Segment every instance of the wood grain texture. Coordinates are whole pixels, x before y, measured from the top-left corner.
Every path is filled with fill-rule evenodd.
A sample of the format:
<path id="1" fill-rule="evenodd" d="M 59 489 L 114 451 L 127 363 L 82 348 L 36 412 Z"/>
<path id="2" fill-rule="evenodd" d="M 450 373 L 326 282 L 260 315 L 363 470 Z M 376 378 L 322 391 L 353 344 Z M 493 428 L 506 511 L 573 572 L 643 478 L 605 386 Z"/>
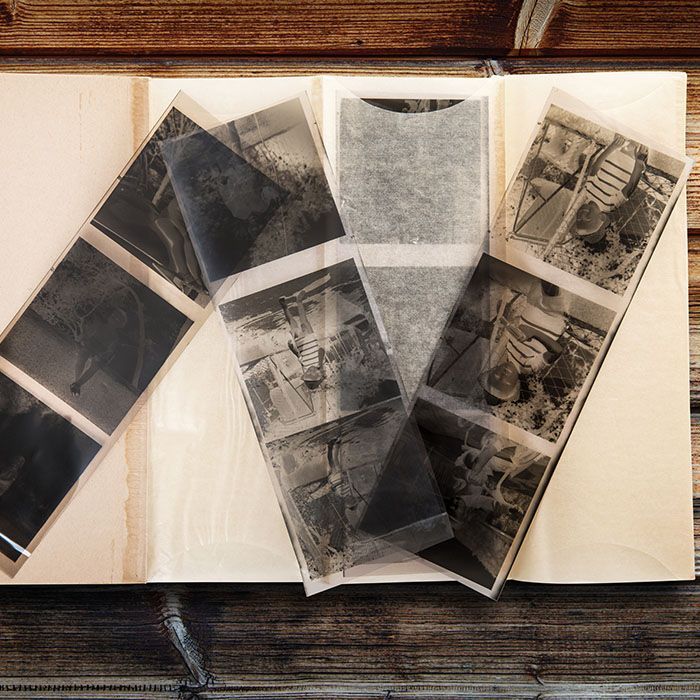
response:
<path id="1" fill-rule="evenodd" d="M 577 588 L 511 585 L 497 604 L 478 597 L 456 584 L 390 586 L 349 586 L 306 600 L 299 586 L 231 586 L 32 589 L 30 615 L 27 609 L 28 593 L 19 589 L 4 589 L 0 618 L 0 697 L 63 697 L 177 697 L 369 697 L 374 698 L 491 697 L 501 693 L 516 698 L 585 697 L 603 693 L 617 697 L 696 696 L 700 691 L 699 588 L 691 584 Z M 175 598 L 179 614 L 206 653 L 203 659 L 209 677 L 203 684 L 191 675 L 162 632 L 161 616 Z M 47 619 L 52 621 L 55 632 L 47 635 Z"/>
<path id="2" fill-rule="evenodd" d="M 691 55 L 697 47 L 696 27 L 700 21 L 700 5 L 693 0 L 683 0 L 672 3 L 644 0 L 633 2 L 610 2 L 606 0 L 501 0 L 493 3 L 486 0 L 391 0 L 365 1 L 320 0 L 263 2 L 259 0 L 238 0 L 230 3 L 211 0 L 102 0 L 0 0 L 0 53 L 7 55 L 44 55 L 132 56 L 136 48 L 141 56 L 292 56 L 297 57 L 342 56 L 365 57 L 393 55 L 408 56 L 603 55 L 640 54 Z"/>
<path id="3" fill-rule="evenodd" d="M 456 585 L 354 586 L 306 599 L 300 586 L 175 586 L 86 588 L 6 587 L 0 591 L 0 698 L 221 698 L 225 697 L 390 698 L 477 698 L 700 697 L 700 586 L 690 583 L 635 586 L 544 587 L 510 584 L 496 605 Z M 688 150 L 700 156 L 700 63 L 697 50 L 700 4 L 694 0 L 617 2 L 602 0 L 457 0 L 301 1 L 122 0 L 0 0 L 0 70 L 109 71 L 158 75 L 258 75 L 361 71 L 369 73 L 470 75 L 628 69 L 676 69 L 689 73 Z M 690 234 L 691 399 L 697 511 L 700 516 L 700 171 L 695 168 L 688 191 Z"/>

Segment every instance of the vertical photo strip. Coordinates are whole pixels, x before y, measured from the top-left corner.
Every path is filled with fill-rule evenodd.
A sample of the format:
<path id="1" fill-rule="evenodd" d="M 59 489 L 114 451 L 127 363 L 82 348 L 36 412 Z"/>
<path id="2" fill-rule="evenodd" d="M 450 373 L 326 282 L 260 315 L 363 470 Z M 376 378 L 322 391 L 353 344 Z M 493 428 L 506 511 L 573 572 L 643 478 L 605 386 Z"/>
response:
<path id="1" fill-rule="evenodd" d="M 452 530 L 418 433 L 406 432 L 406 398 L 391 349 L 354 244 L 339 213 L 329 171 L 305 96 L 235 120 L 205 137 L 174 138 L 162 151 L 204 273 L 233 347 L 244 392 L 298 558 L 308 594 L 349 581 L 353 567 L 407 551 L 414 552 L 450 538 Z M 221 226 L 205 173 L 215 152 L 220 171 L 228 183 L 228 210 L 235 213 L 235 224 Z M 403 454 L 401 470 L 384 468 L 392 452 Z M 223 231 L 230 247 L 224 251 L 217 242 Z"/>
<path id="2" fill-rule="evenodd" d="M 29 300 L 0 335 L 0 430 L 3 434 L 0 461 L 0 566 L 10 577 L 16 574 L 84 481 L 119 438 L 154 387 L 211 312 L 209 296 L 160 151 L 165 138 L 202 129 L 173 104 L 157 124 Z"/>

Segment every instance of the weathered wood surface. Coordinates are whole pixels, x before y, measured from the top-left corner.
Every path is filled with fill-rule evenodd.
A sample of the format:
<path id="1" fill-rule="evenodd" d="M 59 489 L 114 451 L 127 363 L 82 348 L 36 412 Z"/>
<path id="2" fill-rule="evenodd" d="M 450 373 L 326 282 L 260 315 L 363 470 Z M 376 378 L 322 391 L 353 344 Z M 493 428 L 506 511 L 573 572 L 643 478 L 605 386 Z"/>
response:
<path id="1" fill-rule="evenodd" d="M 681 0 L 672 3 L 647 0 L 628 2 L 557 0 L 504 0 L 498 3 L 487 0 L 385 0 L 371 1 L 313 0 L 265 3 L 258 0 L 238 0 L 230 3 L 213 0 L 186 1 L 64 0 L 59 1 L 3 0 L 0 4 L 0 52 L 37 55 L 89 55 L 132 56 L 135 50 L 146 56 L 243 56 L 278 55 L 304 57 L 335 55 L 363 57 L 394 55 L 495 56 L 523 53 L 638 54 L 687 55 L 696 49 L 700 7 L 694 0 Z"/>
<path id="2" fill-rule="evenodd" d="M 300 586 L 174 586 L 107 588 L 3 588 L 0 592 L 0 697 L 314 697 L 430 698 L 435 697 L 700 697 L 700 587 L 692 583 L 636 586 L 544 587 L 510 584 L 496 605 L 456 585 L 355 586 L 305 600 Z M 139 2 L 74 0 L 0 0 L 0 69 L 111 71 L 157 74 L 259 75 L 338 71 L 480 75 L 528 72 L 639 68 L 684 70 L 689 76 L 688 148 L 700 157 L 700 63 L 697 50 L 700 3 L 690 0 L 680 2 L 583 0 L 472 0 L 286 1 L 143 0 Z M 696 167 L 689 188 L 689 225 L 692 405 L 695 463 L 700 461 L 700 172 Z"/>
<path id="3" fill-rule="evenodd" d="M 167 601 L 162 589 L 141 588 L 4 589 L 2 595 L 3 634 L 0 638 L 0 696 L 159 697 L 310 697 L 314 698 L 359 697 L 385 698 L 488 697 L 503 693 L 520 698 L 590 697 L 596 693 L 617 697 L 700 696 L 700 652 L 698 588 L 690 584 L 578 588 L 511 585 L 498 604 L 487 602 L 455 584 L 435 585 L 351 586 L 306 600 L 299 586 L 225 586 L 169 587 Z M 187 624 L 190 637 L 183 657 L 170 642 L 163 622 L 176 614 Z"/>

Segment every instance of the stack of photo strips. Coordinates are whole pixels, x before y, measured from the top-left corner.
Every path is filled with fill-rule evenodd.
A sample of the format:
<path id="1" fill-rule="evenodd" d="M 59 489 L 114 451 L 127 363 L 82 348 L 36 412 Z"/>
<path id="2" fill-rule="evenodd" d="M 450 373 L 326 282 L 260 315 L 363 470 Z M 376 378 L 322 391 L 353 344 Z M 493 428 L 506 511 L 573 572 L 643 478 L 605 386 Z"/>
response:
<path id="1" fill-rule="evenodd" d="M 489 105 L 487 99 L 340 100 L 336 167 L 332 172 L 306 95 L 220 124 L 185 95 L 178 96 L 61 257 L 0 338 L 0 553 L 3 570 L 17 571 L 61 512 L 71 491 L 99 464 L 177 357 L 211 314 L 217 314 L 231 344 L 241 387 L 309 594 L 346 582 L 377 567 L 416 556 L 487 596 L 497 598 L 546 486 L 690 171 L 691 162 L 610 122 L 562 92 L 553 91 L 500 206 L 488 217 L 488 183 L 482 182 Z M 426 111 L 443 111 L 430 131 L 405 116 Z"/>

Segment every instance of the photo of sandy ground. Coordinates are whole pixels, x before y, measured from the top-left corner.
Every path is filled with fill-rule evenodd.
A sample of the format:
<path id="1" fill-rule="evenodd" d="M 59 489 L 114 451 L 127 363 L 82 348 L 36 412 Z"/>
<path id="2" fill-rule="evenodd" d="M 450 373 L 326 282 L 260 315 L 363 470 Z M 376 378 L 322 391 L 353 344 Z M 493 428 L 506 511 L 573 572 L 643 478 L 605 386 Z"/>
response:
<path id="1" fill-rule="evenodd" d="M 222 305 L 222 315 L 235 343 L 234 349 L 266 441 L 276 440 L 399 396 L 400 391 L 354 261 L 349 260 Z"/>
<path id="2" fill-rule="evenodd" d="M 78 239 L 37 295 L 0 344 L 0 355 L 24 371 L 107 433 L 111 434 L 148 385 L 193 322 L 82 239 Z"/>
<path id="3" fill-rule="evenodd" d="M 548 458 L 420 398 L 413 411 L 453 527 L 454 538 L 420 553 L 423 557 L 487 588 L 492 588 L 547 466 Z"/>
<path id="4" fill-rule="evenodd" d="M 428 385 L 458 399 L 467 407 L 479 409 L 552 442 L 556 441 L 588 375 L 614 317 L 614 312 L 565 289 L 549 284 L 534 276 L 484 254 L 464 292 L 442 337 L 431 365 L 427 380 Z"/>
<path id="5" fill-rule="evenodd" d="M 20 558 L 20 551 L 11 542 L 26 549 L 100 449 L 100 445 L 76 428 L 6 376 L 0 373 L 0 553 L 15 562 Z"/>
<path id="6" fill-rule="evenodd" d="M 554 266 L 620 295 L 624 294 L 656 227 L 669 205 L 671 196 L 685 164 L 581 117 L 552 104 L 522 166 L 506 196 L 506 208 L 501 214 L 497 227 L 511 245 Z"/>
<path id="7" fill-rule="evenodd" d="M 342 236 L 344 231 L 333 199 L 300 101 L 296 99 L 228 123 L 211 133 L 202 132 L 169 141 L 162 149 L 196 249 L 210 286 L 231 275 Z"/>

